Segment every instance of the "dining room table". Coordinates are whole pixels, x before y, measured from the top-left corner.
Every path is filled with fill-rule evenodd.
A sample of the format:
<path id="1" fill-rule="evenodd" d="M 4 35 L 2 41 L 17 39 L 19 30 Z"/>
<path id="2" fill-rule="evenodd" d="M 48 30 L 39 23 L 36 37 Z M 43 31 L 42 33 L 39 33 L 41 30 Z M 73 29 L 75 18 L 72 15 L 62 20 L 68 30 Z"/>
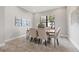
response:
<path id="1" fill-rule="evenodd" d="M 49 29 L 45 30 L 47 35 L 50 37 L 52 36 L 53 38 L 55 35 L 55 29 Z"/>

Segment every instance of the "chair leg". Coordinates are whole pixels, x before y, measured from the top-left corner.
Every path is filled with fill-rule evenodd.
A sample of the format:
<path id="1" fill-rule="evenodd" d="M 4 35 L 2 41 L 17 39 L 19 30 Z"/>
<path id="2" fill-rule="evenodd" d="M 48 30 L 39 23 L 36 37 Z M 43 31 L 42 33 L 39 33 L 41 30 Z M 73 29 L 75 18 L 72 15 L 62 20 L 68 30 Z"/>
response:
<path id="1" fill-rule="evenodd" d="M 36 38 L 34 38 L 34 43 L 36 43 Z"/>
<path id="2" fill-rule="evenodd" d="M 38 39 L 38 44 L 40 44 L 40 39 Z"/>
<path id="3" fill-rule="evenodd" d="M 39 41 L 40 45 L 42 42 L 42 40 L 40 38 Z"/>
<path id="4" fill-rule="evenodd" d="M 47 46 L 47 41 L 45 39 L 45 46 Z"/>
<path id="5" fill-rule="evenodd" d="M 51 43 L 51 39 L 49 38 L 48 37 L 47 43 L 50 44 Z"/>
<path id="6" fill-rule="evenodd" d="M 59 47 L 59 42 L 57 37 L 57 44 Z"/>
<path id="7" fill-rule="evenodd" d="M 34 41 L 33 40 L 32 36 L 30 42 Z"/>
<path id="8" fill-rule="evenodd" d="M 37 44 L 41 43 L 40 42 L 40 39 L 36 38 L 35 38 L 34 42 Z"/>
<path id="9" fill-rule="evenodd" d="M 40 39 L 40 44 L 42 44 L 42 39 Z"/>

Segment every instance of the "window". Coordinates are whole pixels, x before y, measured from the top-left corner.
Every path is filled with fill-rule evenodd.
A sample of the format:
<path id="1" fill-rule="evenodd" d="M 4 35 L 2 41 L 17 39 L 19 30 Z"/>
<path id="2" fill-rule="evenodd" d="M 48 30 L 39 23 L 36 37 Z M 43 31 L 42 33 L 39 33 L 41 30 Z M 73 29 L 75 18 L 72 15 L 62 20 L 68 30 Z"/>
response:
<path id="1" fill-rule="evenodd" d="M 15 24 L 17 27 L 21 27 L 22 26 L 22 22 L 21 24 L 22 20 L 20 19 L 15 19 Z"/>
<path id="2" fill-rule="evenodd" d="M 30 22 L 29 19 L 23 18 L 24 17 L 20 18 L 15 18 L 15 25 L 18 27 L 29 27 L 30 26 Z"/>
<path id="3" fill-rule="evenodd" d="M 22 27 L 26 27 L 27 26 L 27 22 L 25 18 L 22 18 Z"/>

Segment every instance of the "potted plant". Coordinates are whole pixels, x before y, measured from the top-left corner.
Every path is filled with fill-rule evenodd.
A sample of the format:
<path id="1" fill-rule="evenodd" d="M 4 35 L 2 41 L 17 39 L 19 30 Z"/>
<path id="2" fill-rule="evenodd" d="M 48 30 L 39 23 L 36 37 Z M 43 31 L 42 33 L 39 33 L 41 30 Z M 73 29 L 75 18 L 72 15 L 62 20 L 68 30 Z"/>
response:
<path id="1" fill-rule="evenodd" d="M 54 25 L 54 23 L 55 17 L 53 16 L 49 16 L 49 21 L 51 24 L 51 29 Z"/>
<path id="2" fill-rule="evenodd" d="M 49 16 L 49 21 L 52 22 L 54 21 L 55 17 L 53 16 Z"/>

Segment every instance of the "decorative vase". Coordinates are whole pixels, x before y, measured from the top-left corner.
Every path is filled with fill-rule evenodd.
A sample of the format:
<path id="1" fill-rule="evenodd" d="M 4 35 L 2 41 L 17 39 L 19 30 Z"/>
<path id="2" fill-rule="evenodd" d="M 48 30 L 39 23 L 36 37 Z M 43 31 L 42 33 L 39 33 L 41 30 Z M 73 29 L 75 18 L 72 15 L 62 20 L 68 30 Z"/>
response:
<path id="1" fill-rule="evenodd" d="M 52 29 L 55 23 L 54 19 L 55 21 L 55 17 L 49 16 L 49 22 L 51 23 L 51 27 Z"/>

